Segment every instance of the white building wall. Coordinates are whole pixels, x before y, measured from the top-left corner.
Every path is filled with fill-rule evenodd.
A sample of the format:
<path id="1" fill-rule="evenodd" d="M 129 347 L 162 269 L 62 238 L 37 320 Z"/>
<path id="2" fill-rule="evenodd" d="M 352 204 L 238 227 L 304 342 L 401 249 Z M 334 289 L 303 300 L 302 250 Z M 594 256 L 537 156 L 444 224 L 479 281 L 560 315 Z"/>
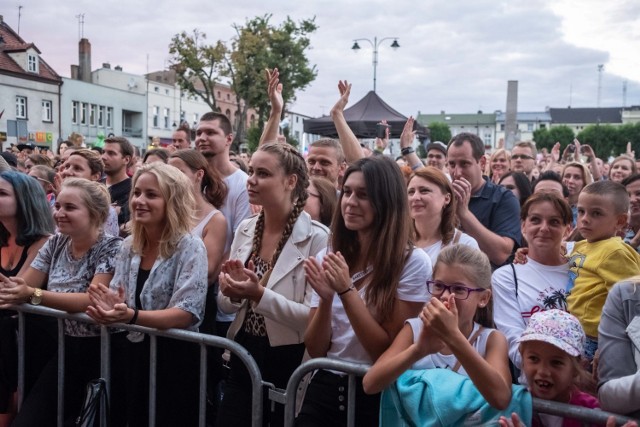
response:
<path id="1" fill-rule="evenodd" d="M 100 135 L 105 137 L 112 133 L 117 136 L 124 136 L 133 144 L 141 148 L 146 147 L 146 97 L 144 92 L 113 88 L 71 79 L 63 78 L 64 83 L 62 90 L 61 107 L 62 121 L 62 134 L 65 139 L 73 132 L 84 135 L 86 144 L 93 144 Z M 88 118 L 82 123 L 79 110 L 74 123 L 73 116 L 74 101 L 78 103 L 80 109 L 84 103 L 89 106 L 89 114 L 92 106 L 96 105 L 96 116 L 93 123 Z M 99 107 L 105 107 L 102 125 L 98 122 Z M 125 113 L 134 119 L 127 127 L 123 121 Z M 111 126 L 107 122 L 108 108 L 112 111 Z"/>
<path id="2" fill-rule="evenodd" d="M 60 137 L 59 102 L 59 88 L 57 84 L 34 80 L 20 78 L 3 74 L 0 74 L 0 111 L 4 111 L 0 120 L 0 132 L 7 132 L 7 122 L 15 120 L 25 120 L 16 118 L 16 96 L 27 97 L 27 117 L 26 121 L 28 134 L 27 138 L 20 141 L 14 136 L 7 136 L 7 141 L 2 144 L 6 147 L 10 144 L 32 142 L 38 145 L 46 145 L 50 146 Z M 42 114 L 42 100 L 51 101 L 52 112 L 51 121 L 44 121 Z"/>

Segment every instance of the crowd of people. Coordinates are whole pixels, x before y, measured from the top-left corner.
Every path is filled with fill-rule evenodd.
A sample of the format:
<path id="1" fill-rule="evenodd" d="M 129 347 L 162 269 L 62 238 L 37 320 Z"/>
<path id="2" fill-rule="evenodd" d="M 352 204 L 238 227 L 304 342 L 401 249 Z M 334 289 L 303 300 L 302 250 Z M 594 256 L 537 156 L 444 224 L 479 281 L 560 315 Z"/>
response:
<path id="1" fill-rule="evenodd" d="M 632 153 L 619 156 L 607 167 L 588 146 L 575 141 L 561 156 L 559 143 L 548 154 L 527 141 L 488 154 L 479 136 L 462 132 L 447 142 L 431 141 L 422 160 L 414 149 L 414 118 L 408 119 L 400 138 L 401 156 L 395 159 L 383 154 L 389 136 L 376 140 L 376 150 L 365 149 L 343 117 L 352 87 L 345 80 L 338 83 L 339 98 L 330 112 L 339 137 L 311 142 L 306 157 L 281 139 L 279 124 L 284 107 L 278 69 L 266 71 L 271 110 L 256 152 L 240 156 L 230 151 L 233 135 L 229 118 L 216 112 L 202 115 L 192 145 L 190 128 L 178 127 L 168 147 L 152 146 L 142 157 L 126 138 L 109 136 L 100 150 L 84 148 L 76 140 L 63 143 L 56 154 L 2 153 L 0 164 L 0 426 L 55 426 L 58 358 L 56 324 L 46 317 L 27 315 L 24 401 L 16 410 L 17 356 L 15 304 L 33 304 L 90 316 L 94 323 L 65 320 L 64 423 L 73 423 L 82 405 L 86 383 L 100 376 L 100 325 L 112 325 L 111 424 L 119 426 L 148 426 L 149 365 L 157 362 L 155 425 L 197 425 L 199 350 L 195 344 L 159 338 L 156 361 L 150 360 L 148 335 L 120 330 L 117 324 L 132 324 L 159 329 L 178 328 L 226 337 L 242 345 L 257 363 L 264 381 L 284 389 L 293 371 L 309 358 L 324 357 L 372 366 L 356 383 L 356 426 L 450 424 L 481 422 L 507 426 L 574 426 L 578 421 L 532 411 L 531 396 L 640 418 L 640 179 Z M 238 357 L 211 350 L 208 355 L 208 425 L 251 425 L 251 377 Z M 296 414 L 296 426 L 346 425 L 349 381 L 344 373 L 320 369 L 305 380 Z M 283 406 L 270 403 L 264 392 L 263 426 L 283 426 Z"/>

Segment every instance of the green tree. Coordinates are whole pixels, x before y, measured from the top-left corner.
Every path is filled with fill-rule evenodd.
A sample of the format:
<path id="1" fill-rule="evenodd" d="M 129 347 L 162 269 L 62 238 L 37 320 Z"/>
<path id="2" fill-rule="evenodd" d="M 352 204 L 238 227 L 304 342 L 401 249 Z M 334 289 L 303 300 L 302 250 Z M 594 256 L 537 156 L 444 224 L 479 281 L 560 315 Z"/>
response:
<path id="1" fill-rule="evenodd" d="M 625 124 L 617 128 L 619 136 L 619 140 L 625 144 L 630 141 L 632 145 L 632 150 L 635 152 L 636 158 L 640 158 L 640 122 L 633 124 L 629 123 Z M 625 149 L 619 153 L 626 152 L 626 144 Z"/>
<path id="2" fill-rule="evenodd" d="M 214 111 L 218 111 L 214 95 L 215 84 L 221 82 L 229 82 L 236 96 L 235 102 L 237 111 L 234 124 L 234 144 L 245 140 L 248 109 L 253 108 L 257 111 L 258 126 L 261 130 L 269 110 L 266 80 L 264 74 L 264 69 L 278 67 L 281 81 L 284 87 L 283 96 L 285 106 L 295 100 L 295 92 L 308 86 L 315 78 L 317 74 L 315 66 L 310 64 L 306 54 L 310 46 L 309 35 L 317 29 L 314 18 L 296 22 L 288 17 L 277 27 L 270 22 L 271 15 L 264 15 L 246 21 L 244 25 L 233 24 L 236 34 L 228 43 L 220 41 L 213 44 L 207 44 L 205 34 L 196 29 L 191 33 L 183 32 L 174 36 L 169 46 L 172 67 L 176 72 L 179 86 L 191 95 L 201 97 Z"/>
<path id="3" fill-rule="evenodd" d="M 626 141 L 622 142 L 619 138 L 619 133 L 616 127 L 609 125 L 590 125 L 585 127 L 582 131 L 578 133 L 577 138 L 581 143 L 590 145 L 598 158 L 605 159 L 612 155 L 617 155 L 626 151 Z"/>
<path id="4" fill-rule="evenodd" d="M 295 92 L 308 86 L 317 76 L 316 66 L 309 63 L 306 53 L 310 46 L 309 35 L 317 29 L 315 18 L 301 21 L 297 23 L 288 17 L 277 27 L 270 23 L 271 15 L 264 15 L 247 21 L 243 26 L 234 25 L 236 35 L 233 41 L 228 63 L 227 74 L 231 80 L 231 85 L 238 98 L 245 100 L 245 105 L 240 111 L 240 121 L 246 122 L 246 117 L 249 106 L 257 111 L 258 126 L 261 130 L 269 112 L 269 101 L 267 93 L 267 84 L 264 74 L 266 68 L 279 68 L 279 80 L 283 85 L 284 112 L 286 106 L 295 100 Z"/>
<path id="5" fill-rule="evenodd" d="M 206 34 L 195 28 L 191 34 L 184 31 L 174 36 L 169 46 L 171 68 L 176 71 L 176 81 L 180 88 L 191 96 L 202 98 L 213 111 L 218 111 L 215 95 L 215 85 L 219 82 L 227 53 L 227 49 L 223 42 L 219 41 L 214 44 L 206 44 Z"/>
<path id="6" fill-rule="evenodd" d="M 448 124 L 441 122 L 435 122 L 428 125 L 428 127 L 430 134 L 430 141 L 440 141 L 446 144 L 450 141 L 452 137 L 450 128 Z"/>
<path id="7" fill-rule="evenodd" d="M 246 142 L 248 146 L 249 152 L 253 153 L 258 149 L 259 143 L 260 138 L 262 133 L 262 129 L 255 125 L 249 127 L 246 134 Z"/>
<path id="8" fill-rule="evenodd" d="M 569 127 L 565 125 L 560 125 L 558 126 L 554 126 L 550 128 L 543 128 L 533 131 L 533 140 L 535 141 L 538 151 L 546 147 L 549 152 L 557 141 L 561 143 L 561 153 L 565 147 L 573 141 L 575 137 L 573 130 Z"/>

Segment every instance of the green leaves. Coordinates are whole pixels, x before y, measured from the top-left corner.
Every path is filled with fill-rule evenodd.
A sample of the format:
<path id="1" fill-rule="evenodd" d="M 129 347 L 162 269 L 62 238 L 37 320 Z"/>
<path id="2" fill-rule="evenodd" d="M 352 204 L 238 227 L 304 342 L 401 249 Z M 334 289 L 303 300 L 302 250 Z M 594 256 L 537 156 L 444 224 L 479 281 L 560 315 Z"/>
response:
<path id="1" fill-rule="evenodd" d="M 264 70 L 278 67 L 280 74 L 280 81 L 283 85 L 283 98 L 285 106 L 294 101 L 296 91 L 305 88 L 315 79 L 317 72 L 315 65 L 310 65 L 306 53 L 311 45 L 309 35 L 316 31 L 315 18 L 295 22 L 289 16 L 280 25 L 274 25 L 270 22 L 272 15 L 268 14 L 247 20 L 243 25 L 233 24 L 236 34 L 229 42 L 218 41 L 212 45 L 206 42 L 206 34 L 195 28 L 190 34 L 184 31 L 174 36 L 169 46 L 171 56 L 171 66 L 176 72 L 177 81 L 181 88 L 193 96 L 200 96 L 214 111 L 217 107 L 214 92 L 215 84 L 224 80 L 229 82 L 237 97 L 236 102 L 240 118 L 234 123 L 236 140 L 243 139 L 246 132 L 247 114 L 250 107 L 257 112 L 258 127 L 262 128 L 269 110 L 267 87 Z"/>

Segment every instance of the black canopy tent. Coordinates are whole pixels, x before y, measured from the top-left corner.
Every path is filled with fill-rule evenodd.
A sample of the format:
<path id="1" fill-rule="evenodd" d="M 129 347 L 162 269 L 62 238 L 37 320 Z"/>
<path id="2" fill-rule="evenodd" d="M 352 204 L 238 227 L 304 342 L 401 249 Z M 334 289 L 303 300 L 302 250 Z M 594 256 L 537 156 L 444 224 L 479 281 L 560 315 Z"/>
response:
<path id="1" fill-rule="evenodd" d="M 387 122 L 390 126 L 390 138 L 399 138 L 408 117 L 406 117 L 394 109 L 381 99 L 374 91 L 370 91 L 366 96 L 349 108 L 345 109 L 344 114 L 346 121 L 351 129 L 358 138 L 376 138 L 376 124 L 383 120 L 387 120 Z M 304 120 L 304 132 L 333 138 L 337 137 L 337 132 L 333 122 L 330 116 Z M 427 128 L 415 122 L 414 127 L 420 140 L 425 140 L 428 136 L 429 132 Z"/>

